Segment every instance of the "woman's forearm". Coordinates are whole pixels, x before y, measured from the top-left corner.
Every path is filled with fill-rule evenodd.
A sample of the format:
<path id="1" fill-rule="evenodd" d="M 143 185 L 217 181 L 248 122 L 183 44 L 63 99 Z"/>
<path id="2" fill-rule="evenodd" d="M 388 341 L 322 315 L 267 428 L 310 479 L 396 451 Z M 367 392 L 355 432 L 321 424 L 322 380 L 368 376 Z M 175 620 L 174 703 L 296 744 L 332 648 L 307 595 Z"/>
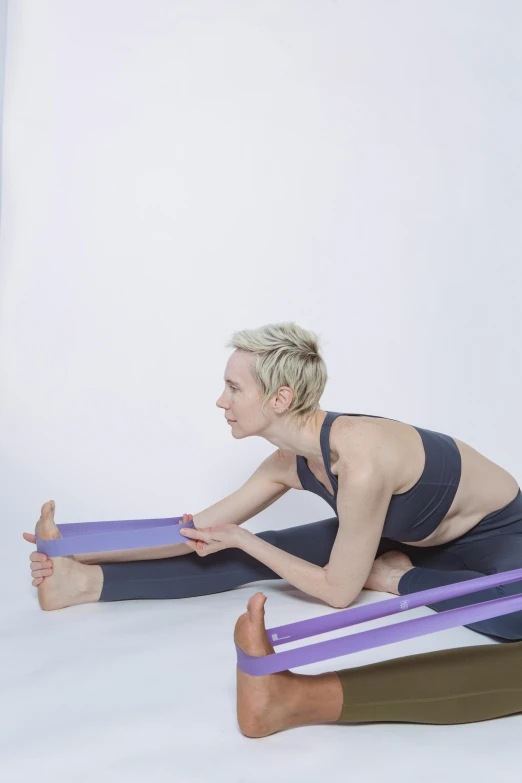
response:
<path id="1" fill-rule="evenodd" d="M 284 579 L 307 594 L 320 599 L 333 606 L 332 587 L 328 584 L 325 569 L 282 550 L 275 546 L 261 539 L 251 532 L 243 528 L 239 528 L 235 534 L 236 546 L 267 566 Z"/>

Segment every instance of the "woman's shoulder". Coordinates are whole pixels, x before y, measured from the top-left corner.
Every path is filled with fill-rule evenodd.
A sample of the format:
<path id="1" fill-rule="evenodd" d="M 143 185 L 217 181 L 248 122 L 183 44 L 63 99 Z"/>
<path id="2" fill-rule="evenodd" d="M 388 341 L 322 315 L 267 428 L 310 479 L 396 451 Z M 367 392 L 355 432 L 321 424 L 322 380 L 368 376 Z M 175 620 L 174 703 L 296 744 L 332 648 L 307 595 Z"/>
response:
<path id="1" fill-rule="evenodd" d="M 366 416 L 343 415 L 336 418 L 332 423 L 330 431 L 330 451 L 339 455 L 339 461 L 360 464 L 378 453 L 385 437 L 385 433 L 379 419 Z"/>
<path id="2" fill-rule="evenodd" d="M 401 463 L 407 460 L 412 446 L 418 445 L 419 435 L 411 425 L 392 419 L 363 416 L 340 416 L 334 421 L 330 435 L 330 450 L 338 454 L 340 460 L 355 470 L 363 465 L 395 475 Z"/>

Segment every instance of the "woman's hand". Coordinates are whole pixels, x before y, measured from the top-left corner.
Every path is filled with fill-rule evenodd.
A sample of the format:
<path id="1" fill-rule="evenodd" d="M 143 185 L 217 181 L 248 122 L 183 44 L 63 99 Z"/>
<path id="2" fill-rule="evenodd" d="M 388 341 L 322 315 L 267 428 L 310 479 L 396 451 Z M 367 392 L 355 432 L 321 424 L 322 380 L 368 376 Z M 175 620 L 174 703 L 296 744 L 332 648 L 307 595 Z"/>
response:
<path id="1" fill-rule="evenodd" d="M 229 548 L 236 548 L 238 545 L 239 536 L 241 532 L 236 524 L 226 524 L 224 525 L 202 528 L 181 528 L 180 532 L 185 538 L 193 540 L 187 540 L 187 545 L 201 557 Z"/>
<path id="2" fill-rule="evenodd" d="M 32 584 L 33 586 L 38 587 L 44 580 L 44 578 L 53 574 L 53 561 L 45 554 L 35 550 L 30 556 L 31 565 L 30 566 L 33 579 Z M 23 535 L 25 540 L 33 544 L 36 544 L 36 535 L 25 531 Z"/>

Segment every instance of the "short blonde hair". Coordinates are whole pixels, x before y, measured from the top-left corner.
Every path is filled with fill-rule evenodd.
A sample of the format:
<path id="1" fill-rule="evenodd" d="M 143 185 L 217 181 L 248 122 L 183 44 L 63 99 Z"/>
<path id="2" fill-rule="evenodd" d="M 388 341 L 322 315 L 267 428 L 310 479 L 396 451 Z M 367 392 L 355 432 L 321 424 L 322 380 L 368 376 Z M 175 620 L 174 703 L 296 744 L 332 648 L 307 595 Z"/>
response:
<path id="1" fill-rule="evenodd" d="M 302 328 L 294 322 L 283 322 L 263 326 L 257 329 L 236 331 L 225 346 L 252 353 L 251 373 L 260 390 L 263 404 L 276 395 L 281 386 L 287 386 L 292 389 L 294 396 L 291 404 L 285 412 L 285 416 L 292 420 L 299 428 L 304 427 L 309 419 L 319 410 L 319 403 L 328 379 L 326 364 L 320 353 L 318 335 Z"/>

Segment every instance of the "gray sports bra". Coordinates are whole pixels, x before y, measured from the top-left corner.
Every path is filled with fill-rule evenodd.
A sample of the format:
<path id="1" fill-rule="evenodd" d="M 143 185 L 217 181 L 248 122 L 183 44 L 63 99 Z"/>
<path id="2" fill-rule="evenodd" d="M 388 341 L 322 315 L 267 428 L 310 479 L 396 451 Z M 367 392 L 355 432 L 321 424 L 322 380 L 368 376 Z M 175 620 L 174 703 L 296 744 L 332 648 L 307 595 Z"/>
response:
<path id="1" fill-rule="evenodd" d="M 383 528 L 382 536 L 399 541 L 416 542 L 427 538 L 438 526 L 448 512 L 457 491 L 461 474 L 461 456 L 454 439 L 447 435 L 427 429 L 415 427 L 423 441 L 425 453 L 425 465 L 422 475 L 414 486 L 404 493 L 393 495 L 390 501 Z M 339 416 L 370 416 L 374 418 L 386 418 L 367 414 L 327 412 L 320 434 L 320 443 L 325 467 L 334 491 L 333 497 L 310 470 L 305 457 L 297 455 L 296 462 L 298 475 L 304 489 L 323 497 L 337 514 L 337 500 L 338 484 L 337 477 L 331 472 L 329 439 L 332 422 Z"/>

